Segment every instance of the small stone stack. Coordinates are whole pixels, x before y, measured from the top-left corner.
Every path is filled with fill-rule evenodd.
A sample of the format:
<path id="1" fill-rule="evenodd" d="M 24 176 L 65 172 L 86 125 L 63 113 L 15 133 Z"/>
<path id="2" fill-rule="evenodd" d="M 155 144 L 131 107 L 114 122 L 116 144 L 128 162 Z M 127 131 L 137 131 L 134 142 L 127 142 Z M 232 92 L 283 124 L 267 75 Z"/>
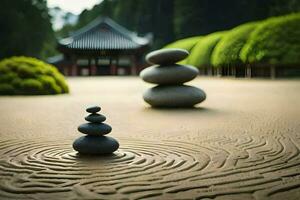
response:
<path id="1" fill-rule="evenodd" d="M 106 136 L 104 136 L 112 131 L 112 127 L 107 124 L 103 123 L 106 119 L 106 117 L 97 113 L 102 109 L 97 106 L 93 106 L 86 109 L 87 112 L 91 114 L 85 117 L 85 120 L 89 122 L 81 125 L 78 127 L 78 131 L 86 135 L 79 138 L 75 140 L 73 144 L 73 148 L 77 151 L 82 154 L 98 154 L 96 155 L 111 154 L 119 148 L 119 143 L 113 138 Z"/>
<path id="2" fill-rule="evenodd" d="M 204 91 L 198 88 L 191 86 L 184 85 L 184 83 L 193 80 L 199 73 L 198 69 L 192 66 L 188 65 L 184 65 L 174 64 L 184 59 L 189 55 L 188 51 L 181 49 L 163 49 L 161 50 L 153 51 L 146 56 L 146 61 L 150 64 L 155 64 L 145 69 L 140 73 L 140 77 L 146 82 L 158 84 L 158 86 L 149 89 L 144 93 L 143 97 L 145 101 L 149 104 L 154 107 L 191 107 L 205 100 L 206 99 L 206 95 Z"/>

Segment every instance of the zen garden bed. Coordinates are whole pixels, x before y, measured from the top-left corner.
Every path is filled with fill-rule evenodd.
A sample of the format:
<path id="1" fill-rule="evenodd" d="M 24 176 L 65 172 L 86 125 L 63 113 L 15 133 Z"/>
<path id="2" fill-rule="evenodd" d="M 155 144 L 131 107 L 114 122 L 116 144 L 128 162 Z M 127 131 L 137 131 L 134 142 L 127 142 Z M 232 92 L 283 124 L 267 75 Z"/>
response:
<path id="1" fill-rule="evenodd" d="M 270 80 L 198 78 L 188 84 L 202 88 L 207 93 L 207 99 L 194 109 L 152 109 L 141 100 L 143 91 L 152 86 L 142 82 L 138 77 L 91 77 L 87 78 L 68 78 L 70 94 L 47 96 L 0 96 L 0 153 L 1 157 L 0 168 L 1 180 L 0 199 L 80 199 L 84 198 L 99 199 L 191 199 L 199 198 L 220 199 L 297 199 L 300 195 L 300 181 L 299 177 L 300 155 L 299 121 L 300 117 L 300 82 L 296 80 Z M 114 128 L 110 135 L 120 141 L 120 148 L 115 154 L 103 157 L 94 156 L 81 157 L 72 149 L 72 142 L 78 137 L 77 126 L 84 122 L 85 108 L 92 104 L 100 105 L 108 123 Z"/>

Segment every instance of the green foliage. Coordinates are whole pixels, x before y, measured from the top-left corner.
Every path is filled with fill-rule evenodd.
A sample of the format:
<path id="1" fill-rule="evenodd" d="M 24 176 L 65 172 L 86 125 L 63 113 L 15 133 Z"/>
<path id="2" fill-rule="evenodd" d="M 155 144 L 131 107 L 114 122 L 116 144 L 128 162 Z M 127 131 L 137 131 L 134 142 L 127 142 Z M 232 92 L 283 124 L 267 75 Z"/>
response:
<path id="1" fill-rule="evenodd" d="M 199 40 L 202 37 L 200 36 L 195 36 L 197 37 L 192 37 L 184 39 L 178 40 L 165 46 L 164 48 L 179 48 L 187 50 L 187 51 L 191 51 L 194 46 Z"/>
<path id="2" fill-rule="evenodd" d="M 90 10 L 85 10 L 80 14 L 78 22 L 75 26 L 66 25 L 59 33 L 61 37 L 86 25 L 98 16 L 106 16 L 111 18 L 125 27 L 141 34 L 152 33 L 154 37 L 153 46 L 154 49 L 160 48 L 175 39 L 180 39 L 200 35 L 208 34 L 216 31 L 229 29 L 246 22 L 261 20 L 271 16 L 285 14 L 293 12 L 300 11 L 300 0 L 228 0 L 224 1 L 216 0 L 188 0 L 173 0 L 103 0 L 100 4 L 96 5 Z"/>
<path id="3" fill-rule="evenodd" d="M 2 58 L 21 55 L 37 57 L 44 58 L 55 53 L 55 47 L 56 43 L 50 20 L 50 17 L 48 13 L 47 2 L 46 0 L 26 0 L 16 1 L 6 0 L 2 0 L 0 8 L 0 25 L 1 29 L 0 34 L 0 45 L 1 49 L 0 54 L 0 59 Z"/>
<path id="4" fill-rule="evenodd" d="M 269 15 L 272 16 L 284 15 L 292 13 L 296 13 L 300 11 L 300 1 L 298 0 L 273 0 L 272 4 L 269 9 Z"/>
<path id="5" fill-rule="evenodd" d="M 184 39 L 178 40 L 172 43 L 165 46 L 164 48 L 179 48 L 184 49 L 190 52 L 191 52 L 192 49 L 195 45 L 201 38 L 201 36 L 195 36 L 197 37 L 192 37 Z M 187 64 L 187 60 L 188 58 L 185 59 L 179 62 L 179 64 Z"/>
<path id="6" fill-rule="evenodd" d="M 62 93 L 62 88 L 57 84 L 55 79 L 51 76 L 46 75 L 44 76 L 39 77 L 39 82 L 41 82 L 44 88 L 48 93 L 49 91 L 49 94 L 57 94 Z"/>
<path id="7" fill-rule="evenodd" d="M 211 66 L 211 56 L 213 51 L 215 47 L 219 41 L 223 36 L 227 32 L 217 32 L 208 35 L 201 38 L 193 48 L 191 53 L 188 58 L 187 63 L 197 67 L 204 67 Z"/>
<path id="8" fill-rule="evenodd" d="M 143 35 L 148 33 L 152 33 L 154 37 L 153 48 L 158 48 L 174 40 L 173 23 L 173 0 L 125 0 L 127 1 L 119 0 L 104 0 L 99 4 L 95 5 L 92 9 L 88 10 L 84 10 L 79 16 L 77 24 L 73 26 L 67 25 L 57 32 L 57 35 L 65 37 L 70 34 L 70 33 L 79 29 L 86 25 L 98 17 L 109 17 L 111 18 L 121 25 L 132 31 L 135 31 Z"/>
<path id="9" fill-rule="evenodd" d="M 13 95 L 15 90 L 13 86 L 14 85 L 4 83 L 0 83 L 0 95 Z"/>
<path id="10" fill-rule="evenodd" d="M 43 62 L 37 59 L 28 57 L 11 57 L 11 58 L 0 61 L 0 95 L 38 95 L 55 94 L 68 93 L 69 91 L 68 87 L 66 83 L 62 74 L 53 66 Z"/>
<path id="11" fill-rule="evenodd" d="M 243 48 L 241 52 L 241 56 L 242 60 L 246 63 L 259 63 L 276 65 L 281 64 L 279 65 L 300 64 L 300 58 L 299 54 L 300 50 L 300 13 L 279 17 L 271 18 L 265 21 L 258 25 L 256 29 L 252 32 L 247 42 Z"/>
<path id="12" fill-rule="evenodd" d="M 254 22 L 251 23 L 247 23 L 239 26 L 229 31 L 218 43 L 215 48 L 212 55 L 211 61 L 213 66 L 224 66 L 240 64 L 243 62 L 240 58 L 240 52 L 247 40 L 250 34 L 255 28 L 258 24 Z"/>
<path id="13" fill-rule="evenodd" d="M 206 34 L 208 32 L 203 32 L 203 30 L 205 26 L 205 19 L 204 17 L 205 9 L 204 5 L 205 3 L 204 1 L 194 0 L 189 0 L 188 4 L 185 0 L 174 0 L 174 31 L 177 39 L 189 37 L 202 34 Z"/>
<path id="14" fill-rule="evenodd" d="M 226 30 L 247 22 L 260 20 L 276 15 L 288 14 L 288 13 L 300 11 L 300 0 L 228 0 L 224 1 L 216 0 L 189 0 L 187 4 L 187 0 L 174 0 L 174 16 L 173 20 L 174 22 L 175 39 L 184 38 L 196 35 L 203 35 L 222 30 Z"/>
<path id="15" fill-rule="evenodd" d="M 170 44 L 165 47 L 174 47 L 187 49 L 190 48 L 191 52 L 190 56 L 181 63 L 190 64 L 198 67 L 217 66 L 242 65 L 245 63 L 255 64 L 288 65 L 300 64 L 300 58 L 299 54 L 300 50 L 300 13 L 284 16 L 271 18 L 264 21 L 247 23 L 239 26 L 227 32 L 218 32 L 198 38 L 198 42 L 194 44 L 190 41 L 195 41 L 194 38 L 189 38 L 177 41 Z M 191 48 L 192 44 L 195 45 Z"/>
<path id="16" fill-rule="evenodd" d="M 65 38 L 69 36 L 71 32 L 75 30 L 75 25 L 69 24 L 65 24 L 63 27 L 55 32 L 56 37 L 60 39 L 63 38 Z"/>
<path id="17" fill-rule="evenodd" d="M 33 79 L 25 79 L 21 82 L 19 90 L 20 94 L 24 94 L 24 95 L 28 94 L 35 95 L 41 94 L 41 91 L 43 95 L 45 91 L 46 93 L 46 89 L 44 92 L 43 87 L 43 86 L 41 82 L 37 80 Z"/>

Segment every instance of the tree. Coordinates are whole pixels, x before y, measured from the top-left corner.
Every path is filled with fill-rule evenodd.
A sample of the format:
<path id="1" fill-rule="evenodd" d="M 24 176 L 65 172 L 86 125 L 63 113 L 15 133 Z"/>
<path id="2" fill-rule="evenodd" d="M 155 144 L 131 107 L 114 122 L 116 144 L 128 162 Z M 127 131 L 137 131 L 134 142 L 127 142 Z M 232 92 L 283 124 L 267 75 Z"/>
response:
<path id="1" fill-rule="evenodd" d="M 1 48 L 0 57 L 1 58 L 7 57 L 15 55 L 21 55 L 37 57 L 46 57 L 47 54 L 51 54 L 54 50 L 55 41 L 54 34 L 48 13 L 47 5 L 46 0 L 22 0 L 18 1 L 5 0 L 1 1 L 0 13 L 0 24 L 1 28 L 0 35 L 0 44 Z"/>
<path id="2" fill-rule="evenodd" d="M 279 65 L 296 65 L 300 63 L 300 59 L 299 55 L 300 49 L 300 13 L 296 14 L 292 14 L 284 16 L 271 18 L 259 24 L 256 28 L 251 34 L 247 42 L 244 46 L 241 51 L 241 58 L 244 63 L 256 64 Z"/>
<path id="3" fill-rule="evenodd" d="M 153 33 L 154 39 L 154 48 L 159 48 L 168 43 L 174 40 L 173 21 L 173 0 L 145 0 L 139 4 L 138 13 L 138 19 L 137 32 L 144 33 Z"/>
<path id="4" fill-rule="evenodd" d="M 113 18 L 119 23 L 127 28 L 131 30 L 136 30 L 138 25 L 139 16 L 139 12 L 138 10 L 140 5 L 144 3 L 137 0 L 127 0 L 125 1 L 117 1 L 113 12 Z"/>
<path id="5" fill-rule="evenodd" d="M 298 0 L 273 0 L 273 2 L 271 6 L 270 5 L 269 14 L 271 16 L 275 16 L 287 14 L 291 13 L 295 13 L 300 11 L 300 1 Z"/>
<path id="6" fill-rule="evenodd" d="M 203 16 L 204 12 L 203 5 L 203 1 L 201 0 L 190 0 L 187 4 L 187 0 L 175 0 L 174 5 L 174 31 L 177 39 L 203 34 L 203 29 L 205 21 L 205 19 Z"/>
<path id="7" fill-rule="evenodd" d="M 105 0 L 90 10 L 85 10 L 80 14 L 78 24 L 73 27 L 64 28 L 66 32 L 73 31 L 87 24 L 97 17 L 102 16 L 106 16 L 110 17 L 125 27 L 142 34 L 153 33 L 154 39 L 153 49 L 157 49 L 175 40 L 189 37 L 203 35 L 218 31 L 227 30 L 246 22 L 262 20 L 270 16 L 290 13 L 300 11 L 300 0 L 227 0 L 225 1 L 217 0 L 143 0 Z"/>

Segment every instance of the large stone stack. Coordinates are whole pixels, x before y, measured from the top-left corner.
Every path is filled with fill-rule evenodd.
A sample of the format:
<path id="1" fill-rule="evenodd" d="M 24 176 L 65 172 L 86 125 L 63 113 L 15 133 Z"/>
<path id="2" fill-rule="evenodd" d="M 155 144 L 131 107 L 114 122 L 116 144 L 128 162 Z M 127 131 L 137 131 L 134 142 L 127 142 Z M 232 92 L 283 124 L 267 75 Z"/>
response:
<path id="1" fill-rule="evenodd" d="M 174 64 L 184 59 L 189 55 L 188 51 L 181 49 L 163 49 L 161 50 L 153 51 L 146 56 L 146 61 L 150 64 L 155 64 L 145 69 L 140 73 L 140 77 L 146 82 L 155 84 L 159 85 L 149 89 L 144 93 L 143 97 L 145 101 L 149 104 L 154 107 L 191 107 L 205 100 L 206 99 L 206 95 L 204 91 L 198 88 L 191 86 L 183 85 L 185 83 L 194 79 L 199 73 L 198 69 L 193 66 Z"/>
<path id="2" fill-rule="evenodd" d="M 113 137 L 103 136 L 110 133 L 112 129 L 108 124 L 103 123 L 106 119 L 106 117 L 97 113 L 102 109 L 97 106 L 93 106 L 86 109 L 87 112 L 91 114 L 85 117 L 85 120 L 89 122 L 81 125 L 78 127 L 78 131 L 86 135 L 79 138 L 75 140 L 73 144 L 73 148 L 77 151 L 82 154 L 98 154 L 96 155 L 111 154 L 119 148 L 119 143 Z"/>

